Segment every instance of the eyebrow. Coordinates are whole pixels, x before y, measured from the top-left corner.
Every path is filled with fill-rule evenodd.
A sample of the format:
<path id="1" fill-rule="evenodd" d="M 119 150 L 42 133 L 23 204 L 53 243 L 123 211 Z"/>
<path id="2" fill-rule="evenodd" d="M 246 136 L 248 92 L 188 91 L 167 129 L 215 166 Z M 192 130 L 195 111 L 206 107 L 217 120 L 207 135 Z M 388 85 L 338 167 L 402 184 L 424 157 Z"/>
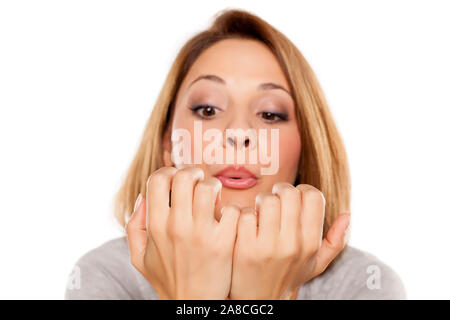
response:
<path id="1" fill-rule="evenodd" d="M 190 87 L 196 82 L 203 79 L 210 80 L 223 85 L 227 85 L 226 84 L 225 80 L 224 80 L 218 76 L 210 74 L 206 74 L 208 75 L 202 75 L 198 77 L 189 84 L 188 88 Z M 262 83 L 256 88 L 259 90 L 269 90 L 280 89 L 284 91 L 290 95 L 293 99 L 292 95 L 287 89 L 280 85 L 275 83 L 269 82 L 265 82 L 267 83 Z"/>

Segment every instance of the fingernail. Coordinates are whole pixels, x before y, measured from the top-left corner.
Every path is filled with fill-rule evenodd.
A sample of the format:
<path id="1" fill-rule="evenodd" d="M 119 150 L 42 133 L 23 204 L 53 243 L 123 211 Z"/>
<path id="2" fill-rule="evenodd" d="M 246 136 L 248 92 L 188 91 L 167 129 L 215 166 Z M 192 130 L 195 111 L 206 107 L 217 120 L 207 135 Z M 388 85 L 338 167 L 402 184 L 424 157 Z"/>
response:
<path id="1" fill-rule="evenodd" d="M 139 206 L 141 202 L 142 197 L 141 194 L 142 193 L 140 193 L 137 198 L 135 202 L 134 208 L 133 211 L 134 213 Z"/>

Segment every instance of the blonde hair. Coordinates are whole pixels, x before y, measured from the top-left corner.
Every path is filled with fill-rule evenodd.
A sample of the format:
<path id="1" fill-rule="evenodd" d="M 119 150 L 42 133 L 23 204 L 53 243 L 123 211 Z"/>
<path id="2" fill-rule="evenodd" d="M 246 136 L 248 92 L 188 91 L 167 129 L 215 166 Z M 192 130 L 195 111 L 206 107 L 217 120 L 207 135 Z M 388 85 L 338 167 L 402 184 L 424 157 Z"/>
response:
<path id="1" fill-rule="evenodd" d="M 291 41 L 269 24 L 250 12 L 238 9 L 225 9 L 216 14 L 215 19 L 210 27 L 192 37 L 180 50 L 166 78 L 146 126 L 136 154 L 129 168 L 124 181 L 116 196 L 115 215 L 122 227 L 133 210 L 135 200 L 139 193 L 145 193 L 146 181 L 149 175 L 163 165 L 163 153 L 162 144 L 163 136 L 169 125 L 171 114 L 179 87 L 190 68 L 202 51 L 223 39 L 238 38 L 258 40 L 262 42 L 270 49 L 277 59 L 287 79 L 295 100 L 297 121 L 298 121 L 302 147 L 299 165 L 299 176 L 295 183 L 309 184 L 317 188 L 324 194 L 326 201 L 326 210 L 323 234 L 325 236 L 333 221 L 339 214 L 350 210 L 350 178 L 347 158 L 344 145 L 328 107 L 325 97 L 313 71 L 303 56 Z"/>

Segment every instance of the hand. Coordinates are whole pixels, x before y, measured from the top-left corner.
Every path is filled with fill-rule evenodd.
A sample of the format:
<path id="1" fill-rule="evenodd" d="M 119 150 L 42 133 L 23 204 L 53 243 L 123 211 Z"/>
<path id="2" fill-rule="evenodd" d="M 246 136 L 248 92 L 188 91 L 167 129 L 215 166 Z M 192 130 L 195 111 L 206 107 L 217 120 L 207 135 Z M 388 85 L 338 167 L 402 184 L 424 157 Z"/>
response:
<path id="1" fill-rule="evenodd" d="M 214 219 L 214 208 L 221 191 L 221 182 L 216 178 L 204 179 L 204 174 L 201 169 L 193 167 L 178 170 L 172 167 L 163 167 L 153 173 L 147 182 L 146 198 L 142 198 L 126 227 L 130 253 L 131 262 L 151 284 L 161 299 L 224 299 L 228 296 L 230 289 L 232 265 L 232 255 L 236 234 L 239 208 L 232 205 L 224 206 L 220 223 Z M 171 206 L 169 206 L 169 192 L 172 185 Z"/>
<path id="2" fill-rule="evenodd" d="M 230 299 L 296 299 L 296 293 L 301 285 L 323 272 L 329 264 L 345 246 L 344 238 L 346 229 L 349 223 L 349 214 L 342 214 L 334 222 L 326 237 L 322 242 L 322 234 L 325 210 L 325 198 L 319 190 L 309 185 L 301 184 L 296 187 L 288 183 L 281 182 L 275 184 L 271 193 L 259 193 L 255 200 L 255 208 L 243 208 L 238 223 L 238 231 L 233 260 L 232 285 L 230 295 Z"/>

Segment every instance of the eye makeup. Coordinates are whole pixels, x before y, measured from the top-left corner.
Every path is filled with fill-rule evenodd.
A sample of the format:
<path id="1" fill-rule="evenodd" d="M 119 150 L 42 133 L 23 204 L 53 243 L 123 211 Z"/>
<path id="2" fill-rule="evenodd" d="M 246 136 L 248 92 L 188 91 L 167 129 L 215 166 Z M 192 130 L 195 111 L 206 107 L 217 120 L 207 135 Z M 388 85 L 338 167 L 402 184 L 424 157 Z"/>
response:
<path id="1" fill-rule="evenodd" d="M 216 118 L 224 109 L 217 107 L 217 105 L 226 105 L 227 98 L 222 103 L 222 94 L 215 88 L 211 88 L 205 89 L 205 85 L 194 86 L 187 99 L 187 107 L 191 112 L 191 114 L 203 120 L 211 120 Z M 258 96 L 249 106 L 249 111 L 252 109 L 257 112 L 253 113 L 257 116 L 260 121 L 269 124 L 282 123 L 290 120 L 291 118 L 289 102 L 283 97 L 281 97 L 277 94 L 266 94 Z M 246 110 L 240 110 L 240 112 L 244 112 Z"/>
<path id="2" fill-rule="evenodd" d="M 290 115 L 287 109 L 288 109 L 283 102 L 282 99 L 275 98 L 272 96 L 265 96 L 256 102 L 257 104 L 257 113 L 265 122 L 270 123 L 274 123 L 284 121 L 290 121 Z"/>
<path id="3" fill-rule="evenodd" d="M 218 108 L 209 104 L 195 104 L 189 107 L 189 108 L 195 116 L 197 116 L 201 118 L 202 119 L 209 120 L 214 118 L 221 110 Z"/>
<path id="4" fill-rule="evenodd" d="M 273 123 L 281 121 L 287 121 L 290 119 L 288 114 L 287 113 L 283 113 L 266 111 L 263 111 L 258 113 L 266 122 Z"/>

